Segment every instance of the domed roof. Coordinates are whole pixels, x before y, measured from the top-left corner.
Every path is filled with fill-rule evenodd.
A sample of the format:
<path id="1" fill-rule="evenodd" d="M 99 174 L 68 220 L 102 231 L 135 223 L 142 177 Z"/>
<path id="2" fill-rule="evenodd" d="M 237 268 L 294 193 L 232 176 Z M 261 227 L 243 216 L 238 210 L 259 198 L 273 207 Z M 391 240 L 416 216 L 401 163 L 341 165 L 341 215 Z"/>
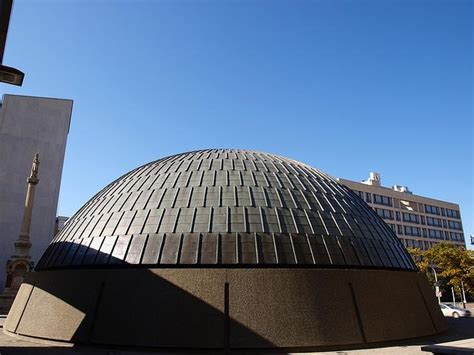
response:
<path id="1" fill-rule="evenodd" d="M 252 151 L 231 149 L 216 149 L 190 152 L 167 157 L 142 166 L 126 174 L 107 186 L 84 205 L 68 222 L 65 228 L 54 238 L 36 268 L 43 269 L 113 265 L 157 267 L 188 266 L 200 267 L 221 266 L 244 267 L 277 266 L 390 268 L 415 270 L 413 262 L 394 233 L 355 193 L 326 174 L 305 164 L 276 155 Z"/>

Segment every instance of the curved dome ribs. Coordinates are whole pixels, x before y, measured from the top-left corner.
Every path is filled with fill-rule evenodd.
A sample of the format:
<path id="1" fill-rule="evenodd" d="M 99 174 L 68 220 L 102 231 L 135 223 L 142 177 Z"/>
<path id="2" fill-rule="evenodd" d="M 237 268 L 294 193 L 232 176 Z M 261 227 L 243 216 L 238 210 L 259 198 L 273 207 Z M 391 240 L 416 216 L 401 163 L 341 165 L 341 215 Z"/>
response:
<path id="1" fill-rule="evenodd" d="M 294 160 L 260 152 L 228 149 L 215 149 L 178 154 L 146 164 L 124 175 L 107 186 L 90 200 L 71 218 L 66 227 L 54 239 L 38 264 L 37 269 L 109 264 L 106 258 L 97 259 L 97 254 L 110 255 L 110 263 L 119 264 L 164 265 L 271 266 L 294 265 L 317 266 L 387 268 L 415 270 L 415 266 L 394 233 L 357 195 L 322 172 Z"/>

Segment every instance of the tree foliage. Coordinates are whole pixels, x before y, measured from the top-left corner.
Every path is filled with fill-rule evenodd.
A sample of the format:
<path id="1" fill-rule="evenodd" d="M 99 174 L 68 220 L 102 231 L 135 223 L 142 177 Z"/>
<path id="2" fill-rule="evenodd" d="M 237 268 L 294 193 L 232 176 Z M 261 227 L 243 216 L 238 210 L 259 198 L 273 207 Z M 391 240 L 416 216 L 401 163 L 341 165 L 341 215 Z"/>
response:
<path id="1" fill-rule="evenodd" d="M 440 283 L 446 282 L 449 286 L 453 286 L 459 295 L 462 281 L 466 292 L 474 296 L 474 251 L 461 248 L 452 244 L 441 243 L 425 251 L 415 248 L 409 248 L 407 249 L 421 272 L 426 272 L 430 280 L 433 279 L 431 267 L 435 268 L 438 275 L 438 279 L 442 279 Z"/>

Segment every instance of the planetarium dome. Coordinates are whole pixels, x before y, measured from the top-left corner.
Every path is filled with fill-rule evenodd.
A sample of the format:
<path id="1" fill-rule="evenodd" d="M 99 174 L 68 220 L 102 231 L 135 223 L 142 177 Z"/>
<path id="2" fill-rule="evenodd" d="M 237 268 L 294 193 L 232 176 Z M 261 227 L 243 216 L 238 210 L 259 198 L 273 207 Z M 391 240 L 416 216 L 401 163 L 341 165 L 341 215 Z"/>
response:
<path id="1" fill-rule="evenodd" d="M 297 161 L 271 154 L 237 149 L 212 149 L 178 154 L 146 164 L 118 178 L 89 200 L 68 222 L 66 226 L 52 241 L 32 274 L 22 286 L 6 322 L 5 331 L 22 335 L 78 343 L 175 348 L 301 348 L 374 342 L 420 336 L 439 332 L 446 327 L 429 286 L 392 230 L 355 193 L 320 171 Z"/>

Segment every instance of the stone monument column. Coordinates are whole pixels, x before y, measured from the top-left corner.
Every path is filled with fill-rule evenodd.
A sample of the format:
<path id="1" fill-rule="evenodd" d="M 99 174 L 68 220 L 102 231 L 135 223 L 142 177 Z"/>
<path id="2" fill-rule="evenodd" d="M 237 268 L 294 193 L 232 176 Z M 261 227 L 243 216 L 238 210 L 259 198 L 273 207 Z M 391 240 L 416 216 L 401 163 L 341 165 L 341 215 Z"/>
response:
<path id="1" fill-rule="evenodd" d="M 39 181 L 38 174 L 40 161 L 39 160 L 39 152 L 34 155 L 30 176 L 27 179 L 27 190 L 21 227 L 19 238 L 14 242 L 15 251 L 13 255 L 8 259 L 6 267 L 7 275 L 6 283 L 4 292 L 0 297 L 0 313 L 7 313 L 24 278 L 25 274 L 33 269 L 34 264 L 31 258 L 30 251 L 32 245 L 30 239 L 30 231 L 34 200 L 36 186 Z"/>

